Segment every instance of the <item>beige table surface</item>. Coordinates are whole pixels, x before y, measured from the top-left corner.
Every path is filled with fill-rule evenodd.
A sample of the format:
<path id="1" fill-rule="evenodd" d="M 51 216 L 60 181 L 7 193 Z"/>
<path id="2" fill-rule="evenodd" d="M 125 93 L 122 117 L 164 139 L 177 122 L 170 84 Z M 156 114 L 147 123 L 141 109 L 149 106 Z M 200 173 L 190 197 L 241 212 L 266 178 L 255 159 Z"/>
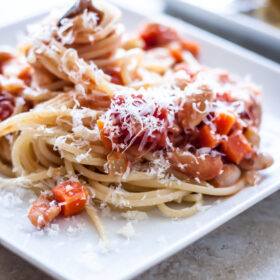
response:
<path id="1" fill-rule="evenodd" d="M 208 279 L 213 279 L 217 280 L 224 279 L 236 279 L 240 280 L 247 279 L 257 280 L 264 279 L 280 279 L 280 191 L 245 212 L 232 220 L 202 239 L 139 276 L 136 280 L 169 279 L 195 279 L 199 280 Z M 53 279 L 1 246 L 0 247 L 0 280 L 50 280 Z M 34 0 L 14 0 L 12 1 L 0 0 L 0 24 L 9 23 L 45 10 L 56 5 L 64 3 L 69 0 L 50 0 L 46 1 Z M 150 12 L 162 8 L 158 0 L 133 0 L 134 7 L 138 2 L 139 9 L 145 8 L 144 3 L 149 3 Z M 126 1 L 132 5 L 132 1 L 125 0 L 118 1 Z"/>

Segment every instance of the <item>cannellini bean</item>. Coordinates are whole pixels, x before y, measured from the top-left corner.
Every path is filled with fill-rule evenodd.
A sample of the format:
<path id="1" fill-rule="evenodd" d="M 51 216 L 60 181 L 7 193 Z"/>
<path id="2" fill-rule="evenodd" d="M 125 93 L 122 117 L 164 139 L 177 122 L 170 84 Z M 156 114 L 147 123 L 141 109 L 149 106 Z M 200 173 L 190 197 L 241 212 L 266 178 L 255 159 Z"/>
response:
<path id="1" fill-rule="evenodd" d="M 7 48 L 3 47 L 5 48 L 2 47 L 0 50 L 0 63 L 2 63 L 8 60 L 13 58 L 14 56 L 11 49 Z"/>
<path id="2" fill-rule="evenodd" d="M 244 159 L 241 161 L 239 165 L 242 169 L 247 170 L 259 170 L 264 169 L 270 167 L 273 163 L 274 162 L 273 158 L 270 154 L 266 153 L 256 153 L 249 159 Z"/>
<path id="3" fill-rule="evenodd" d="M 247 129 L 246 127 L 246 130 L 244 134 L 247 139 L 253 146 L 258 147 L 259 147 L 260 141 L 260 137 L 256 128 L 252 127 L 248 127 Z"/>
<path id="4" fill-rule="evenodd" d="M 230 186 L 237 182 L 241 175 L 241 172 L 239 168 L 234 164 L 224 164 L 222 169 L 219 175 L 216 176 L 211 182 L 214 186 L 219 187 L 225 187 Z"/>
<path id="5" fill-rule="evenodd" d="M 208 106 L 211 101 L 212 101 L 213 97 L 213 92 L 205 86 L 201 86 L 201 93 L 195 93 L 189 96 L 186 96 L 185 100 L 182 101 L 183 103 L 182 109 L 178 112 L 178 119 L 181 124 L 185 130 L 186 129 L 193 128 L 199 124 L 208 113 L 209 111 Z"/>
<path id="6" fill-rule="evenodd" d="M 245 173 L 245 177 L 244 177 L 247 183 L 252 186 L 259 184 L 262 180 L 263 178 L 261 174 L 259 172 L 251 170 L 252 171 L 246 171 Z"/>
<path id="7" fill-rule="evenodd" d="M 262 106 L 260 98 L 259 99 L 257 95 L 255 99 L 254 98 L 254 102 L 251 106 L 249 110 L 250 110 L 250 114 L 253 119 L 254 124 L 258 127 L 260 126 L 262 114 Z"/>
<path id="8" fill-rule="evenodd" d="M 222 160 L 216 156 L 216 157 L 209 155 L 203 155 L 197 156 L 189 152 L 177 149 L 177 150 L 169 154 L 169 158 L 172 168 L 176 169 L 193 178 L 198 178 L 201 180 L 210 180 L 216 177 L 220 172 L 223 166 Z"/>

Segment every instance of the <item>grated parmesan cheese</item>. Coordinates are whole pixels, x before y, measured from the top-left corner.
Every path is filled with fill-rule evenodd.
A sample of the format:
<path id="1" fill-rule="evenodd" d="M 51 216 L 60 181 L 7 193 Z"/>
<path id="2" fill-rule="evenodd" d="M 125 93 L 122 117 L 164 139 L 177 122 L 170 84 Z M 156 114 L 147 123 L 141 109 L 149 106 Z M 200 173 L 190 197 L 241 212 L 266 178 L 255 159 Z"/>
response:
<path id="1" fill-rule="evenodd" d="M 117 231 L 118 234 L 125 238 L 129 239 L 133 236 L 135 235 L 135 231 L 133 226 L 131 222 L 127 222 L 124 226 Z"/>
<path id="2" fill-rule="evenodd" d="M 60 229 L 59 224 L 56 224 L 52 223 L 45 229 L 46 231 L 48 236 L 53 237 L 54 237 L 58 236 Z"/>
<path id="3" fill-rule="evenodd" d="M 75 223 L 75 226 L 70 225 L 69 227 L 68 225 L 67 231 L 67 235 L 70 237 L 75 237 L 85 230 L 86 228 L 86 224 L 83 222 L 79 222 Z"/>
<path id="4" fill-rule="evenodd" d="M 71 185 L 67 185 L 66 188 L 66 192 L 69 192 L 74 189 L 73 188 Z"/>
<path id="5" fill-rule="evenodd" d="M 140 211 L 134 210 L 136 211 L 128 211 L 121 214 L 121 216 L 127 219 L 128 220 L 136 221 L 143 220 L 149 219 L 148 218 L 148 216 L 146 212 Z"/>

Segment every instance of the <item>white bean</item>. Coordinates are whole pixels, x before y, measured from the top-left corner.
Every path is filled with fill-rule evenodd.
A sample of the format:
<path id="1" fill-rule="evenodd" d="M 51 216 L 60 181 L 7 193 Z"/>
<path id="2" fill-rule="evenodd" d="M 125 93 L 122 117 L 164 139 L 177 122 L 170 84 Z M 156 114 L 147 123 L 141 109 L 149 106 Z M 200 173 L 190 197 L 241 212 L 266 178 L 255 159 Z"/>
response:
<path id="1" fill-rule="evenodd" d="M 273 163 L 274 162 L 273 158 L 270 154 L 266 153 L 256 153 L 249 159 L 244 159 L 241 161 L 239 165 L 242 169 L 247 170 L 259 170 L 264 169 L 270 167 Z"/>
<path id="2" fill-rule="evenodd" d="M 201 180 L 210 180 L 217 176 L 221 170 L 223 166 L 222 160 L 218 156 L 204 155 L 197 156 L 187 151 L 183 151 L 178 149 L 171 153 L 169 158 L 172 168 L 176 169 L 193 178 L 198 178 Z"/>
<path id="3" fill-rule="evenodd" d="M 9 49 L 4 48 L 0 48 L 0 62 L 2 63 L 8 60 L 13 58 L 14 56 L 11 50 Z"/>
<path id="4" fill-rule="evenodd" d="M 244 134 L 247 139 L 250 143 L 256 147 L 259 147 L 260 139 L 260 137 L 256 128 L 252 127 L 248 127 L 245 132 L 245 134 Z"/>
<path id="5" fill-rule="evenodd" d="M 230 186 L 237 182 L 241 175 L 241 172 L 239 168 L 234 164 L 224 164 L 223 168 L 219 175 L 216 176 L 211 182 L 214 186 L 219 187 L 225 187 Z"/>
<path id="6" fill-rule="evenodd" d="M 178 112 L 178 119 L 180 123 L 183 127 L 185 129 L 193 128 L 199 124 L 208 113 L 209 111 L 209 105 L 213 98 L 213 92 L 205 86 L 201 86 L 201 93 L 195 93 L 186 97 L 183 101 L 182 109 Z"/>

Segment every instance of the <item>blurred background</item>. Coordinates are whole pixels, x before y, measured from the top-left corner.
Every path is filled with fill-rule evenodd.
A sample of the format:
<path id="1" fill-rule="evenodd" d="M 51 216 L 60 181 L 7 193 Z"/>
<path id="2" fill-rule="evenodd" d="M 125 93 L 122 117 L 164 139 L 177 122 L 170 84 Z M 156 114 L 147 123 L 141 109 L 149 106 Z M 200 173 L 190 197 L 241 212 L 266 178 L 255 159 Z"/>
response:
<path id="1" fill-rule="evenodd" d="M 244 14 L 249 16 L 260 20 L 272 25 L 276 27 L 280 27 L 280 0 L 226 0 L 222 1 L 192 0 L 187 0 L 184 2 L 188 2 L 192 4 L 220 14 L 230 15 L 237 14 Z"/>
<path id="2" fill-rule="evenodd" d="M 165 0 L 167 3 L 166 11 L 172 15 L 178 16 L 187 21 L 202 28 L 236 43 L 244 47 L 252 50 L 275 61 L 280 62 L 280 0 L 214 0 L 210 1 L 204 0 Z"/>

